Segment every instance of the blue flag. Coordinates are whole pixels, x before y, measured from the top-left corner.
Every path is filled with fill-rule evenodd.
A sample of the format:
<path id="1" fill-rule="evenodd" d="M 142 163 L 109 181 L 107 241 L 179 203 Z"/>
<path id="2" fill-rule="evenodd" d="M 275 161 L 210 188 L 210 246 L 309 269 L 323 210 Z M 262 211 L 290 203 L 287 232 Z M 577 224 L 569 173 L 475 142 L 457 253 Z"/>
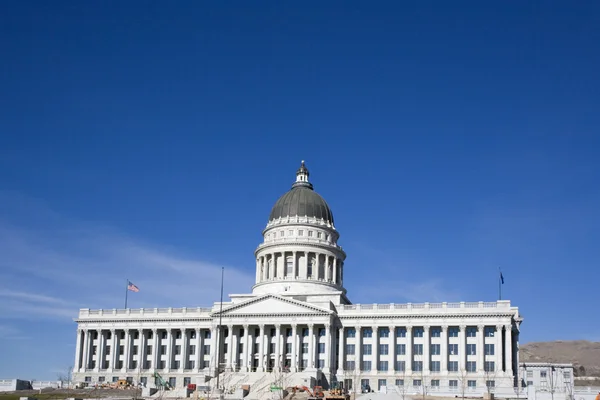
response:
<path id="1" fill-rule="evenodd" d="M 502 284 L 504 284 L 504 279 L 502 274 L 500 271 L 500 279 Z"/>

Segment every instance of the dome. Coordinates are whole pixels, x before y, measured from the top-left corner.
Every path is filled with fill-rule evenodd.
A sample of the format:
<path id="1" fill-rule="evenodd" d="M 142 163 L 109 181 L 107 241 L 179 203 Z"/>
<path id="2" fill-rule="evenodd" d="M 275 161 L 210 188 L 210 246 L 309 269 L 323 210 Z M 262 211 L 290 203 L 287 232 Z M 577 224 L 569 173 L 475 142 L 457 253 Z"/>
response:
<path id="1" fill-rule="evenodd" d="M 293 184 L 292 189 L 279 198 L 273 207 L 269 217 L 269 221 L 280 218 L 300 216 L 301 217 L 306 216 L 324 220 L 332 224 L 334 221 L 332 211 L 324 199 L 317 193 L 313 190 L 313 186 L 308 180 L 309 173 L 302 160 L 301 166 L 297 172 L 296 182 Z"/>

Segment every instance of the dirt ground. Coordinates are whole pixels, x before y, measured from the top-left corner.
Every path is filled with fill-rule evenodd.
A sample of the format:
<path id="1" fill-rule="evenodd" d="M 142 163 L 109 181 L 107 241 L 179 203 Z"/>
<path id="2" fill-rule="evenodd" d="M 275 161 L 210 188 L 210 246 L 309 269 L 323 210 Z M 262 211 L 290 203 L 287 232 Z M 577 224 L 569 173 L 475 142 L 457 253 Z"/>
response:
<path id="1" fill-rule="evenodd" d="M 4 392 L 0 393 L 0 400 L 19 400 L 20 397 L 32 397 L 41 400 L 60 400 L 68 398 L 115 398 L 130 399 L 139 398 L 141 395 L 141 389 L 56 389 L 46 388 L 48 389 L 37 390 L 24 390 L 12 392 Z"/>

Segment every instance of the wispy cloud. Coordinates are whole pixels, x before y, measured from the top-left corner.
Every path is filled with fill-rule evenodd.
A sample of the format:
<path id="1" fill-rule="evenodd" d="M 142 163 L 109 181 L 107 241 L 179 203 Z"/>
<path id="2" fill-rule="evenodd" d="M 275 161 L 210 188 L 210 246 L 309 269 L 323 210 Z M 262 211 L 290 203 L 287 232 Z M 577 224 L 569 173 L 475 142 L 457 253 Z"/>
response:
<path id="1" fill-rule="evenodd" d="M 188 306 L 209 305 L 218 299 L 221 271 L 222 266 L 207 262 L 183 250 L 146 242 L 126 235 L 114 229 L 61 217 L 38 202 L 16 196 L 11 193 L 0 192 L 0 271 L 0 318 L 35 318 L 40 317 L 69 319 L 76 316 L 79 308 L 123 308 L 126 278 L 130 279 L 141 289 L 139 293 L 130 293 L 128 306 L 133 307 Z M 225 266 L 227 293 L 246 292 L 252 284 L 253 276 L 232 266 Z M 30 217 L 15 218 L 15 214 L 24 214 Z"/>

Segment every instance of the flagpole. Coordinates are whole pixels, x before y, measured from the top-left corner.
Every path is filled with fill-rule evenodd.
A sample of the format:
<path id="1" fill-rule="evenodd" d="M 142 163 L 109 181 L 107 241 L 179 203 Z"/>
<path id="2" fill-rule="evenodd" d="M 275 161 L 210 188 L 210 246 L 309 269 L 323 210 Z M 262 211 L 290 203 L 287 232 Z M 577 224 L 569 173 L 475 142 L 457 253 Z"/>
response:
<path id="1" fill-rule="evenodd" d="M 499 295 L 499 300 L 502 300 L 502 293 L 501 289 L 502 285 L 502 275 L 500 267 L 499 269 L 498 283 Z"/>
<path id="2" fill-rule="evenodd" d="M 221 285 L 220 300 L 219 323 L 217 331 L 217 338 L 216 344 L 217 342 L 216 357 L 217 355 L 216 364 L 216 374 L 217 372 L 216 381 L 216 387 L 218 391 L 219 389 L 220 363 L 220 350 L 221 330 L 222 318 L 223 296 L 223 289 L 224 267 L 222 267 Z M 233 333 L 229 332 L 229 336 Z"/>
<path id="3" fill-rule="evenodd" d="M 127 278 L 126 283 L 126 288 L 125 305 L 125 309 L 127 309 L 127 304 L 128 288 L 129 281 Z"/>

